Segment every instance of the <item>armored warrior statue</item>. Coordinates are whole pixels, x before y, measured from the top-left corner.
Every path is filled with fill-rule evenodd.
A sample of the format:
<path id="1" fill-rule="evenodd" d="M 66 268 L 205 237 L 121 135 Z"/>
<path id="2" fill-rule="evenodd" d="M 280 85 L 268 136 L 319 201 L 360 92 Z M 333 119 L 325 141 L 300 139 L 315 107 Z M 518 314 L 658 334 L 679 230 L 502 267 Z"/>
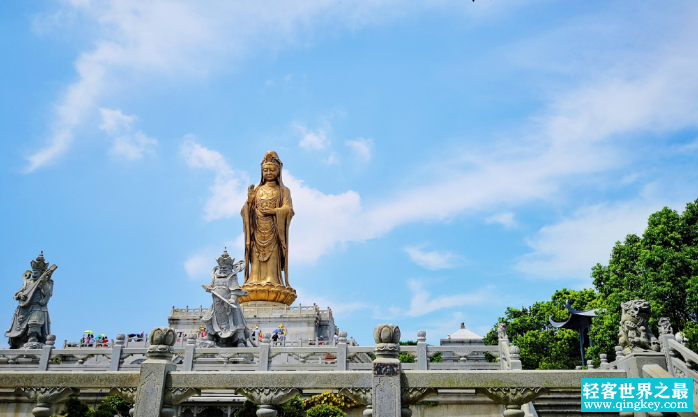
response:
<path id="1" fill-rule="evenodd" d="M 235 259 L 230 257 L 226 249 L 221 256 L 216 260 L 218 264 L 212 271 L 212 280 L 210 285 L 201 285 L 204 289 L 212 294 L 213 300 L 212 306 L 201 319 L 207 333 L 205 345 L 223 347 L 236 347 L 255 346 L 251 339 L 251 332 L 246 323 L 239 304 L 238 298 L 249 294 L 239 286 L 237 275 L 243 268 L 243 260 L 235 264 Z"/>
<path id="2" fill-rule="evenodd" d="M 50 278 L 57 267 L 55 264 L 48 268 L 48 263 L 44 261 L 43 250 L 38 257 L 30 262 L 31 270 L 26 271 L 23 276 L 23 285 L 13 298 L 19 302 L 13 317 L 11 325 L 5 336 L 9 338 L 10 349 L 27 348 L 41 348 L 50 332 L 50 320 L 47 305 L 52 295 L 54 281 Z"/>

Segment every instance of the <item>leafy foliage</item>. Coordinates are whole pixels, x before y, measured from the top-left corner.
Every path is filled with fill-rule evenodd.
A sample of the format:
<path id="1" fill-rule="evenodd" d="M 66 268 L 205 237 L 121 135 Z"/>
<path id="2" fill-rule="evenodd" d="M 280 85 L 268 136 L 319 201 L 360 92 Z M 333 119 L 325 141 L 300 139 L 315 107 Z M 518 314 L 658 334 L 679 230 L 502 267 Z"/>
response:
<path id="1" fill-rule="evenodd" d="M 415 357 L 410 354 L 405 352 L 401 352 L 399 355 L 399 362 L 404 363 L 415 363 Z"/>
<path id="2" fill-rule="evenodd" d="M 307 410 L 307 417 L 346 417 L 346 413 L 339 408 L 335 406 L 323 404 L 319 404 Z"/>
<path id="3" fill-rule="evenodd" d="M 71 396 L 66 402 L 63 415 L 67 417 L 113 417 L 117 415 L 124 417 L 129 417 L 129 411 L 132 405 L 119 397 L 115 395 L 111 395 L 104 398 L 95 410 L 91 409 L 88 404 L 82 401 L 76 396 Z"/>
<path id="4" fill-rule="evenodd" d="M 323 393 L 315 395 L 305 400 L 304 403 L 305 409 L 307 410 L 318 405 L 327 405 L 340 408 L 341 409 L 349 409 L 358 407 L 361 405 L 350 398 L 342 394 L 327 392 L 323 392 Z"/>
<path id="5" fill-rule="evenodd" d="M 429 357 L 429 362 L 434 363 L 443 363 L 442 352 L 438 352 L 435 354 L 430 358 Z"/>
<path id="6" fill-rule="evenodd" d="M 88 417 L 92 410 L 90 408 L 86 403 L 82 401 L 76 396 L 70 396 L 66 402 L 64 411 L 63 415 L 67 417 Z"/>
<path id="7" fill-rule="evenodd" d="M 301 399 L 298 395 L 285 403 L 275 407 L 278 413 L 276 417 L 303 417 L 305 408 L 304 402 Z"/>
<path id="8" fill-rule="evenodd" d="M 566 321 L 569 317 L 569 313 L 565 306 L 565 301 L 569 299 L 572 307 L 578 310 L 597 308 L 599 302 L 593 289 L 577 290 L 562 289 L 555 292 L 550 301 L 538 302 L 529 307 L 513 308 L 509 307 L 499 322 L 507 322 L 507 334 L 511 343 L 520 348 L 520 357 L 523 369 L 572 369 L 577 365 L 581 364 L 581 355 L 579 347 L 579 336 L 577 332 L 566 329 L 554 329 L 549 321 L 550 316 L 554 321 Z M 498 344 L 497 325 L 484 337 L 485 344 L 494 345 Z"/>
<path id="9" fill-rule="evenodd" d="M 623 243 L 617 242 L 613 249 L 607 266 L 598 264 L 592 268 L 592 278 L 606 309 L 593 323 L 591 335 L 595 345 L 589 351 L 596 356 L 601 353 L 614 354 L 614 347 L 618 344 L 617 335 L 622 303 L 634 299 L 645 299 L 650 303 L 652 312 L 650 328 L 656 335 L 658 319 L 668 316 L 675 332 L 681 330 L 688 339 L 687 346 L 695 351 L 698 347 L 698 200 L 687 204 L 686 209 L 682 215 L 666 207 L 650 216 L 647 228 L 641 237 L 634 234 L 627 235 Z"/>
<path id="10" fill-rule="evenodd" d="M 246 400 L 241 407 L 234 411 L 234 417 L 256 417 L 256 412 L 259 407 L 253 402 Z"/>
<path id="11" fill-rule="evenodd" d="M 565 299 L 570 299 L 573 308 L 579 310 L 598 309 L 598 316 L 593 320 L 590 335 L 594 345 L 586 349 L 585 356 L 598 362 L 598 354 L 605 353 L 610 361 L 615 360 L 615 347 L 618 343 L 618 330 L 623 302 L 635 299 L 646 299 L 651 306 L 650 330 L 657 335 L 657 324 L 660 317 L 669 317 L 674 330 L 683 332 L 689 348 L 698 352 L 698 200 L 687 204 L 685 211 L 681 214 L 666 207 L 650 216 L 647 228 L 641 237 L 634 234 L 628 234 L 623 242 L 617 242 L 614 246 L 607 266 L 598 264 L 592 268 L 592 276 L 595 289 L 576 291 L 564 289 L 556 292 L 550 301 L 536 303 L 529 307 L 507 308 L 505 316 L 498 321 L 508 322 L 507 333 L 511 343 L 519 347 L 523 369 L 559 369 L 572 368 L 581 362 L 578 333 L 566 329 L 554 330 L 547 321 L 550 316 L 556 321 L 563 321 L 570 317 L 564 306 Z M 496 326 L 485 336 L 485 343 L 491 345 L 498 344 Z"/>

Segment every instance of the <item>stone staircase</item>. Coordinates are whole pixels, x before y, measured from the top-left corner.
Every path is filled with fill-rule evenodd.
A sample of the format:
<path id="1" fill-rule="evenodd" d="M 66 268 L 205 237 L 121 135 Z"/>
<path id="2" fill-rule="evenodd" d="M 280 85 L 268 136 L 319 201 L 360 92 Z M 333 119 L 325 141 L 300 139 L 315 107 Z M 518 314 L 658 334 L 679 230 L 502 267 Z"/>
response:
<path id="1" fill-rule="evenodd" d="M 552 390 L 548 393 L 541 396 L 532 402 L 539 417 L 555 417 L 559 416 L 578 417 L 582 417 L 581 408 L 581 399 L 580 390 L 564 390 Z"/>
<path id="2" fill-rule="evenodd" d="M 581 413 L 581 394 L 579 389 L 554 389 L 533 401 L 534 408 L 539 417 L 593 417 L 612 416 L 617 417 L 619 413 Z"/>

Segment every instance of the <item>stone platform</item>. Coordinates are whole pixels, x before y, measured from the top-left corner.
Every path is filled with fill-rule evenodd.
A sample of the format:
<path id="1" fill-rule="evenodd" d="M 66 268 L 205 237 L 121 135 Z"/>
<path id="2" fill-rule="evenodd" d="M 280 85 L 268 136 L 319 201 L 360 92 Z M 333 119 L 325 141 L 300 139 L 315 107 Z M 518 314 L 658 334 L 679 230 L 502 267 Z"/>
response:
<path id="1" fill-rule="evenodd" d="M 306 306 L 299 305 L 289 306 L 281 303 L 265 302 L 248 302 L 240 304 L 247 324 L 251 329 L 258 325 L 262 332 L 272 332 L 282 323 L 287 329 L 286 345 L 306 345 L 317 340 L 321 335 L 325 341 L 332 341 L 334 335 L 339 332 L 335 325 L 331 308 L 321 309 L 316 305 Z M 186 334 L 195 333 L 201 323 L 201 318 L 208 311 L 208 307 L 187 308 L 172 308 L 168 321 L 169 326 Z"/>

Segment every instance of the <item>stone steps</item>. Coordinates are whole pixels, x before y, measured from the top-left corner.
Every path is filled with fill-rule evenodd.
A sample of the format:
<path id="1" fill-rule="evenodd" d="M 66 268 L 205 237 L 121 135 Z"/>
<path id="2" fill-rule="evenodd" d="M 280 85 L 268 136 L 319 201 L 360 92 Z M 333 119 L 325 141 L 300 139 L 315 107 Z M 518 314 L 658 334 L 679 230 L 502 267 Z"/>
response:
<path id="1" fill-rule="evenodd" d="M 543 395 L 532 402 L 539 417 L 554 417 L 558 416 L 583 417 L 581 411 L 581 396 L 579 390 L 556 390 Z"/>

